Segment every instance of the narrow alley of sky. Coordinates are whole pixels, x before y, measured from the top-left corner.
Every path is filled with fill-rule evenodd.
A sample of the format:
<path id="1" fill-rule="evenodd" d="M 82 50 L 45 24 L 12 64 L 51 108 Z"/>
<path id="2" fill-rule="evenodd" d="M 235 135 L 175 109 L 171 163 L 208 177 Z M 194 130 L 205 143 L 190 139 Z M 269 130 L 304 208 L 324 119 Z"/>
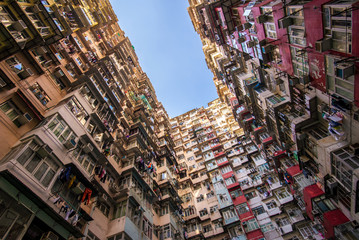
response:
<path id="1" fill-rule="evenodd" d="M 125 0 L 110 0 L 114 10 L 119 20 L 120 25 L 130 39 L 134 46 L 143 70 L 147 73 L 155 89 L 159 100 L 163 103 L 170 117 L 176 116 L 197 107 L 206 106 L 211 101 L 218 97 L 212 80 L 213 76 L 206 64 L 204 58 L 201 41 L 194 29 L 187 11 L 188 2 L 184 0 L 133 0 L 129 1 Z"/>

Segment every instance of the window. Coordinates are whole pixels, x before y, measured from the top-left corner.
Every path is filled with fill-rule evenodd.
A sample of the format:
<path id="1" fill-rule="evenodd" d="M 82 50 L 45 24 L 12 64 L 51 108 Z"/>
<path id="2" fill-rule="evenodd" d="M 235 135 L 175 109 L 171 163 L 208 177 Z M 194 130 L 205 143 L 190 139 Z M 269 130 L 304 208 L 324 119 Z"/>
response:
<path id="1" fill-rule="evenodd" d="M 86 240 L 101 240 L 99 238 L 94 235 L 91 231 L 88 231 L 87 235 Z"/>
<path id="2" fill-rule="evenodd" d="M 77 136 L 75 134 L 65 121 L 64 121 L 60 115 L 56 115 L 50 122 L 48 125 L 48 129 L 52 131 L 54 135 L 58 138 L 58 140 L 62 143 L 66 142 L 68 140 L 75 140 Z"/>
<path id="3" fill-rule="evenodd" d="M 43 157 L 37 151 L 33 150 L 40 146 L 34 142 L 31 142 L 28 148 L 26 148 L 23 152 L 17 159 L 18 162 L 30 173 L 45 187 L 48 187 L 51 182 L 54 178 L 60 166 L 56 162 L 50 155 Z"/>
<path id="4" fill-rule="evenodd" d="M 251 219 L 245 222 L 243 222 L 243 227 L 244 225 L 245 231 L 246 233 L 257 229 L 259 228 L 258 221 L 257 223 L 256 219 L 252 218 L 254 219 Z"/>
<path id="5" fill-rule="evenodd" d="M 326 55 L 326 70 L 327 86 L 328 90 L 329 90 L 350 101 L 354 100 L 354 75 L 349 77 L 345 79 L 337 77 L 337 74 L 335 61 L 340 59 L 337 59 L 332 56 L 330 56 Z"/>
<path id="6" fill-rule="evenodd" d="M 168 214 L 168 206 L 165 206 L 161 208 L 160 216 L 163 216 Z"/>
<path id="7" fill-rule="evenodd" d="M 232 218 L 237 217 L 237 216 L 234 210 L 228 210 L 223 212 L 223 216 L 225 220 Z"/>
<path id="8" fill-rule="evenodd" d="M 83 48 L 83 45 L 82 44 L 77 37 L 73 37 L 77 45 L 81 48 Z"/>
<path id="9" fill-rule="evenodd" d="M 214 195 L 213 191 L 211 192 L 206 194 L 207 198 L 208 199 L 213 197 Z"/>
<path id="10" fill-rule="evenodd" d="M 197 198 L 197 202 L 200 202 L 204 200 L 204 196 L 202 194 L 198 197 Z"/>
<path id="11" fill-rule="evenodd" d="M 352 10 L 350 10 L 351 6 L 344 6 L 346 5 L 338 6 L 327 6 L 325 5 L 323 9 L 324 15 L 324 20 L 325 36 L 332 38 L 332 49 L 341 52 L 350 54 L 352 51 Z"/>
<path id="12" fill-rule="evenodd" d="M 121 202 L 115 206 L 113 215 L 113 219 L 119 218 L 124 216 L 126 215 L 127 201 L 128 200 L 125 200 Z"/>
<path id="13" fill-rule="evenodd" d="M 293 65 L 294 75 L 299 76 L 297 77 L 305 76 L 309 74 L 308 58 L 307 52 L 300 49 L 300 48 L 290 46 L 291 51 L 292 61 Z"/>
<path id="14" fill-rule="evenodd" d="M 268 22 L 264 23 L 264 26 L 266 34 L 267 37 L 273 39 L 277 39 L 277 37 L 275 25 L 273 22 Z"/>
<path id="15" fill-rule="evenodd" d="M 162 230 L 160 235 L 160 239 L 171 238 L 172 238 L 171 229 L 169 224 L 162 226 Z"/>
<path id="16" fill-rule="evenodd" d="M 246 194 L 245 195 L 246 199 L 249 200 L 257 196 L 256 192 L 255 191 L 251 191 L 253 192 L 250 192 Z"/>
<path id="17" fill-rule="evenodd" d="M 236 207 L 239 214 L 239 215 L 249 212 L 249 208 L 247 204 L 248 203 L 243 203 L 237 206 Z"/>
<path id="18" fill-rule="evenodd" d="M 51 99 L 49 97 L 39 84 L 36 82 L 35 84 L 30 87 L 30 89 L 35 96 L 42 104 L 42 105 L 46 106 L 47 104 Z"/>
<path id="19" fill-rule="evenodd" d="M 208 232 L 212 230 L 212 228 L 211 224 L 210 224 L 203 226 L 203 231 L 204 233 Z"/>
<path id="20" fill-rule="evenodd" d="M 87 118 L 88 120 L 88 115 L 87 113 L 76 97 L 72 97 L 67 103 L 66 105 L 68 108 L 79 121 L 82 125 L 85 125 Z"/>
<path id="21" fill-rule="evenodd" d="M 97 206 L 97 207 L 107 218 L 109 215 L 110 208 L 106 203 L 100 202 L 99 202 Z"/>
<path id="22" fill-rule="evenodd" d="M 275 194 L 279 200 L 289 197 L 291 195 L 285 190 L 287 189 L 281 189 L 277 191 L 276 190 Z"/>
<path id="23" fill-rule="evenodd" d="M 21 110 L 16 106 L 12 100 L 10 100 L 0 105 L 0 108 L 2 111 L 18 128 L 25 124 L 27 122 L 23 115 L 22 114 Z"/>
<path id="24" fill-rule="evenodd" d="M 92 173 L 95 167 L 96 163 L 96 162 L 91 155 L 87 154 L 83 151 L 81 151 L 80 147 L 77 147 L 73 152 L 73 156 L 89 174 L 93 174 Z"/>
<path id="25" fill-rule="evenodd" d="M 275 201 L 273 200 L 267 203 L 266 204 L 266 205 L 268 209 L 269 210 L 277 207 L 277 205 Z"/>
<path id="26" fill-rule="evenodd" d="M 200 211 L 199 210 L 200 216 L 201 217 L 202 217 L 208 214 L 208 212 L 206 208 L 204 209 Z"/>
<path id="27" fill-rule="evenodd" d="M 220 169 L 222 174 L 228 173 L 228 172 L 232 171 L 232 168 L 228 165 L 224 167 L 223 167 Z"/>
<path id="28" fill-rule="evenodd" d="M 313 227 L 307 226 L 303 226 L 305 227 L 298 228 L 300 233 L 303 237 L 303 238 L 307 239 L 310 235 L 311 236 L 318 234 L 319 233 L 312 228 Z"/>
<path id="29" fill-rule="evenodd" d="M 220 222 L 215 222 L 215 229 L 222 228 L 222 223 Z"/>
<path id="30" fill-rule="evenodd" d="M 260 226 L 263 233 L 270 231 L 275 229 L 274 225 L 270 222 L 267 223 Z"/>
<path id="31" fill-rule="evenodd" d="M 145 218 L 143 218 L 142 230 L 145 235 L 151 240 L 152 238 L 152 224 Z"/>
<path id="32" fill-rule="evenodd" d="M 10 58 L 5 61 L 9 67 L 10 67 L 13 72 L 17 74 L 20 78 L 20 79 L 24 79 L 32 75 L 32 73 L 30 69 L 25 69 L 24 65 L 15 57 L 11 57 L 13 58 Z"/>
<path id="33" fill-rule="evenodd" d="M 185 216 L 190 216 L 194 214 L 195 213 L 195 209 L 192 207 L 188 207 L 190 208 L 186 208 L 185 211 Z"/>
<path id="34" fill-rule="evenodd" d="M 18 239 L 21 234 L 25 229 L 25 226 L 29 226 L 32 220 L 32 218 L 36 214 L 32 212 L 22 204 L 18 203 L 18 201 L 10 196 L 4 192 L 0 190 L 0 218 L 1 226 L 0 235 L 0 239 Z"/>
<path id="35" fill-rule="evenodd" d="M 265 211 L 262 205 L 252 208 L 252 212 L 253 212 L 255 216 L 257 216 L 261 214 L 265 213 Z"/>
<path id="36" fill-rule="evenodd" d="M 192 156 L 186 159 L 189 161 L 195 160 L 194 159 L 194 157 Z"/>
<path id="37" fill-rule="evenodd" d="M 230 177 L 226 179 L 225 180 L 227 186 L 228 186 L 235 183 L 236 182 L 234 177 Z"/>
<path id="38" fill-rule="evenodd" d="M 225 194 L 220 194 L 219 197 L 221 203 L 229 202 L 228 201 L 228 196 Z"/>

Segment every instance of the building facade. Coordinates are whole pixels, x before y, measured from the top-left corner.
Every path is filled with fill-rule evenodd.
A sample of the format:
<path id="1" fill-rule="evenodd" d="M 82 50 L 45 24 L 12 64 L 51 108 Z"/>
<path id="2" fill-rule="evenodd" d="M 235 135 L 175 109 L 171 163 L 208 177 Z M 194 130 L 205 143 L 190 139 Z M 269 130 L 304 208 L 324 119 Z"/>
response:
<path id="1" fill-rule="evenodd" d="M 88 240 L 147 239 L 183 239 L 181 207 L 181 200 L 177 195 L 177 159 L 173 149 L 174 145 L 169 133 L 170 127 L 169 118 L 162 104 L 157 100 L 154 88 L 139 64 L 134 47 L 116 22 L 117 18 L 108 0 L 72 0 L 32 0 L 20 1 L 6 0 L 0 2 L 1 49 L 0 54 L 0 153 L 0 239 L 84 239 Z"/>
<path id="2" fill-rule="evenodd" d="M 357 189 L 358 147 L 358 74 L 356 70 L 358 66 L 358 41 L 355 40 L 358 26 L 358 1 L 238 1 L 234 0 L 212 1 L 190 0 L 188 11 L 195 29 L 202 41 L 206 61 L 209 68 L 214 73 L 214 79 L 220 98 L 231 106 L 235 118 L 244 131 L 246 138 L 254 141 L 262 158 L 268 163 L 274 175 L 269 178 L 264 174 L 265 185 L 272 195 L 278 196 L 280 210 L 272 214 L 265 206 L 267 201 L 263 199 L 261 204 L 272 220 L 272 231 L 264 224 L 261 214 L 255 217 L 265 238 L 284 239 L 358 239 Z M 277 180 L 281 185 L 280 190 L 273 189 L 273 185 Z M 248 239 L 259 239 L 251 234 L 244 229 Z M 257 156 L 249 156 L 255 165 Z M 231 95 L 221 94 L 228 89 Z"/>

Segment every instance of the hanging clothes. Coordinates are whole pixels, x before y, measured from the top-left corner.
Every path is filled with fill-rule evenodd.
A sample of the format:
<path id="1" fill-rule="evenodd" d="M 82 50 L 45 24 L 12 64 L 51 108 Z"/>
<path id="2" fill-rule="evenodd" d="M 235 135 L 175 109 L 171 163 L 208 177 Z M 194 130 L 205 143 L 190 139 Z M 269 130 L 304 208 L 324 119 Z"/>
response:
<path id="1" fill-rule="evenodd" d="M 74 227 L 76 225 L 79 220 L 79 214 L 76 214 L 73 218 L 71 223 Z"/>
<path id="2" fill-rule="evenodd" d="M 76 179 L 76 176 L 73 176 L 70 180 L 68 185 L 68 189 L 70 189 Z"/>
<path id="3" fill-rule="evenodd" d="M 72 209 L 66 213 L 65 220 L 68 220 L 70 216 L 70 214 L 71 214 L 75 211 Z"/>
<path id="4" fill-rule="evenodd" d="M 60 173 L 59 178 L 62 183 L 64 183 L 68 181 L 70 177 L 71 173 L 71 167 L 67 167 L 67 168 L 62 170 Z"/>
<path id="5" fill-rule="evenodd" d="M 92 190 L 88 188 L 86 188 L 82 197 L 81 202 L 84 202 L 87 196 L 87 203 L 88 205 L 91 197 L 92 191 Z M 86 206 L 86 201 L 85 204 Z"/>

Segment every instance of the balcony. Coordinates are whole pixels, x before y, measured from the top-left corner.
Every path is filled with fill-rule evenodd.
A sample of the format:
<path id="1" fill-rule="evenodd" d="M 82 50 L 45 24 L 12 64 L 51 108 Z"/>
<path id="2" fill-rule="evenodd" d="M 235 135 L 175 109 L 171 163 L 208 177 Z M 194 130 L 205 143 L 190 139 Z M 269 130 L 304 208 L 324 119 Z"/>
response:
<path id="1" fill-rule="evenodd" d="M 190 232 L 188 232 L 188 238 L 193 238 L 197 236 L 202 235 L 202 231 L 201 231 L 197 229 L 197 230 Z"/>
<path id="2" fill-rule="evenodd" d="M 224 225 L 228 225 L 233 223 L 237 221 L 239 221 L 239 217 L 238 216 L 234 216 L 234 217 L 226 219 L 224 219 Z"/>
<path id="3" fill-rule="evenodd" d="M 225 155 L 225 152 L 221 151 L 219 152 L 214 154 L 214 157 L 217 158 L 222 156 Z"/>
<path id="4" fill-rule="evenodd" d="M 291 208 L 287 210 L 288 216 L 289 214 L 289 218 L 292 224 L 294 224 L 301 221 L 305 220 L 304 215 L 303 217 L 302 211 L 298 208 Z"/>
<path id="5" fill-rule="evenodd" d="M 245 147 L 245 148 L 248 154 L 251 154 L 259 150 L 258 149 L 254 144 L 253 144 L 251 144 Z"/>
<path id="6" fill-rule="evenodd" d="M 287 203 L 293 201 L 293 197 L 290 193 L 289 194 L 285 188 L 281 188 L 281 189 L 276 190 L 275 189 L 274 194 L 278 200 L 282 205 Z"/>
<path id="7" fill-rule="evenodd" d="M 195 218 L 199 218 L 199 216 L 196 210 L 195 209 L 194 213 L 188 216 L 185 216 L 183 217 L 184 221 L 188 221 Z"/>

